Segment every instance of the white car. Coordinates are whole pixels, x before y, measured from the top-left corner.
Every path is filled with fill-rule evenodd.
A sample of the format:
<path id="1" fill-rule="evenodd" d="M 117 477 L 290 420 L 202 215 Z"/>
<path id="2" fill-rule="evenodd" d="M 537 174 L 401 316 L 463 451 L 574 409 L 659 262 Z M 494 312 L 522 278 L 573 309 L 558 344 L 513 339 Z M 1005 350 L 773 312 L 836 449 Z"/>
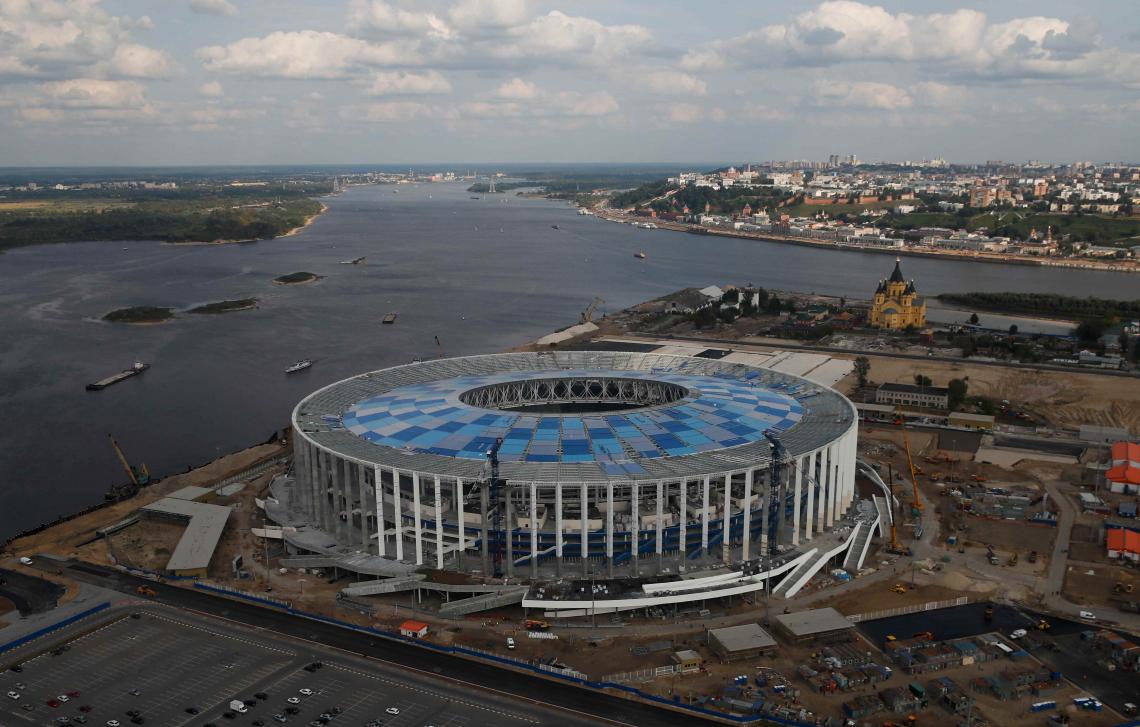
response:
<path id="1" fill-rule="evenodd" d="M 397 707 L 393 706 L 387 708 L 386 711 L 387 714 L 395 716 L 400 714 L 400 710 Z"/>
<path id="2" fill-rule="evenodd" d="M 295 705 L 300 703 L 300 698 L 295 696 L 294 696 L 287 698 L 287 702 Z"/>
<path id="3" fill-rule="evenodd" d="M 19 560 L 20 563 L 26 566 L 30 566 L 34 563 L 31 558 L 24 556 L 26 557 L 20 557 Z"/>
<path id="4" fill-rule="evenodd" d="M 310 696 L 314 694 L 313 690 L 309 688 L 303 688 L 299 690 L 299 693 L 305 696 Z"/>
<path id="5" fill-rule="evenodd" d="M 7 694 L 8 697 L 14 700 L 16 700 L 20 699 L 20 695 L 18 692 L 14 691 L 8 691 Z"/>
<path id="6" fill-rule="evenodd" d="M 66 703 L 66 702 L 70 701 L 70 697 L 65 694 L 63 694 L 56 697 L 56 699 L 62 703 Z"/>
<path id="7" fill-rule="evenodd" d="M 107 721 L 106 724 L 107 727 L 120 727 L 120 723 L 116 720 L 112 719 Z"/>
<path id="8" fill-rule="evenodd" d="M 1027 631 L 1024 629 L 1017 629 L 1010 634 L 1010 638 L 1016 640 L 1024 637 L 1027 635 Z"/>
<path id="9" fill-rule="evenodd" d="M 516 644 L 514 639 L 511 637 L 507 637 L 507 649 L 512 650 L 516 648 Z"/>
<path id="10" fill-rule="evenodd" d="M 1088 611 L 1083 611 L 1083 610 L 1079 612 L 1079 618 L 1086 620 L 1095 620 L 1096 616 L 1092 612 Z"/>

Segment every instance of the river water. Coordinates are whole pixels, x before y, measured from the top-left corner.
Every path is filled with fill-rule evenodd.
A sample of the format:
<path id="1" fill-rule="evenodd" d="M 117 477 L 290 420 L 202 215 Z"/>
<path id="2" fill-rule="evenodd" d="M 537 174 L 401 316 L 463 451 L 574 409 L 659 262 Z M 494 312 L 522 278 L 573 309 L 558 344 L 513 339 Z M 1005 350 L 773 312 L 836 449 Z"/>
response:
<path id="1" fill-rule="evenodd" d="M 734 283 L 866 298 L 894 263 L 888 256 L 633 228 L 578 215 L 567 204 L 499 195 L 472 200 L 462 184 L 355 188 L 326 201 L 330 210 L 297 236 L 249 244 L 181 246 L 145 242 L 60 244 L 17 249 L 0 256 L 0 412 L 4 413 L 0 453 L 0 539 L 101 500 L 108 485 L 124 479 L 106 437 L 114 433 L 132 462 L 145 462 L 156 475 L 178 472 L 266 438 L 287 424 L 293 404 L 314 388 L 357 373 L 435 355 L 437 335 L 447 356 L 500 351 L 574 322 L 596 294 L 606 299 L 603 310 L 614 310 L 688 286 Z M 908 258 L 902 266 L 923 293 L 1010 290 L 1133 298 L 1137 278 L 1123 274 Z M 184 309 L 207 301 L 259 297 L 259 309 L 216 316 L 185 316 L 161 325 L 130 326 L 101 323 L 98 318 L 114 308 L 146 304 Z M 83 386 L 130 365 L 136 358 L 154 364 L 148 372 L 100 392 L 86 392 Z M 277 275 L 304 270 L 325 276 L 314 285 L 271 285 Z M 317 361 L 310 370 L 286 377 L 282 369 L 301 357 Z M 394 310 L 400 314 L 395 326 L 380 326 L 380 318 Z M 366 266 L 339 264 L 366 255 Z"/>

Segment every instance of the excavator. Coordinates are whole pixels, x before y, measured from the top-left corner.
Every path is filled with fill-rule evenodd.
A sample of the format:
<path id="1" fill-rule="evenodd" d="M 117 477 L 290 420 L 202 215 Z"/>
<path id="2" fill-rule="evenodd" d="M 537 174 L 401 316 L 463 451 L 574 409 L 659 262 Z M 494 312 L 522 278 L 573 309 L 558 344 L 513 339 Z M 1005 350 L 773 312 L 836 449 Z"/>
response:
<path id="1" fill-rule="evenodd" d="M 145 464 L 141 464 L 136 467 L 130 464 L 117 442 L 112 435 L 108 435 L 115 453 L 121 465 L 128 476 L 129 480 L 128 484 L 122 485 L 113 485 L 105 495 L 107 501 L 116 502 L 135 495 L 139 489 L 151 483 L 151 476 Z"/>

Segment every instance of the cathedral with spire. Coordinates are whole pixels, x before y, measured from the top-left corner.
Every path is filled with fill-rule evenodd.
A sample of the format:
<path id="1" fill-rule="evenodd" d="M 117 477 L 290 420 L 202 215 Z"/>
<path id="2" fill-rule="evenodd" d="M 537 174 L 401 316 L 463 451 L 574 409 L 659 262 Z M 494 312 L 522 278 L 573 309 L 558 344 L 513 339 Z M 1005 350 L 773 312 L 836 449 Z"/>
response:
<path id="1" fill-rule="evenodd" d="M 875 292 L 871 309 L 869 322 L 871 327 L 895 330 L 901 330 L 911 327 L 919 328 L 926 325 L 926 301 L 918 296 L 913 280 L 906 282 L 901 271 L 899 258 L 896 257 L 896 265 L 889 278 L 880 282 Z"/>

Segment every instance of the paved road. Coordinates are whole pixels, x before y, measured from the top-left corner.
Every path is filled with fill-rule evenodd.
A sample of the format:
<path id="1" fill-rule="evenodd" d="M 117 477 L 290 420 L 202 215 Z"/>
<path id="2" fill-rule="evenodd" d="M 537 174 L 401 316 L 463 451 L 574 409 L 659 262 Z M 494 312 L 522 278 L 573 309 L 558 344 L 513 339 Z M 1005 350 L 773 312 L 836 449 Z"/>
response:
<path id="1" fill-rule="evenodd" d="M 307 640 L 397 665 L 435 674 L 440 678 L 462 681 L 474 687 L 506 692 L 517 698 L 556 708 L 568 709 L 602 722 L 643 726 L 711 724 L 715 722 L 607 694 L 581 688 L 467 659 L 439 654 L 411 644 L 380 638 L 371 639 L 358 632 L 195 590 L 154 583 L 125 573 L 86 564 L 71 563 L 66 567 L 71 577 L 131 594 L 141 584 L 156 589 L 158 602 L 224 617 L 248 625 Z"/>
<path id="2" fill-rule="evenodd" d="M 971 365 L 990 366 L 1011 369 L 1032 369 L 1044 371 L 1060 372 L 1076 375 L 1100 375 L 1133 378 L 1140 377 L 1140 372 L 1134 372 L 1106 369 L 1089 369 L 1041 364 L 988 360 L 947 356 L 917 354 L 876 350 L 865 350 L 815 345 L 798 344 L 784 341 L 769 343 L 753 342 L 737 339 L 722 339 L 675 335 L 628 332 L 616 337 L 625 338 L 643 338 L 653 340 L 672 340 L 689 341 L 707 344 L 711 348 L 731 347 L 735 350 L 743 350 L 748 347 L 843 354 L 847 356 L 865 355 L 910 360 L 931 361 Z"/>

